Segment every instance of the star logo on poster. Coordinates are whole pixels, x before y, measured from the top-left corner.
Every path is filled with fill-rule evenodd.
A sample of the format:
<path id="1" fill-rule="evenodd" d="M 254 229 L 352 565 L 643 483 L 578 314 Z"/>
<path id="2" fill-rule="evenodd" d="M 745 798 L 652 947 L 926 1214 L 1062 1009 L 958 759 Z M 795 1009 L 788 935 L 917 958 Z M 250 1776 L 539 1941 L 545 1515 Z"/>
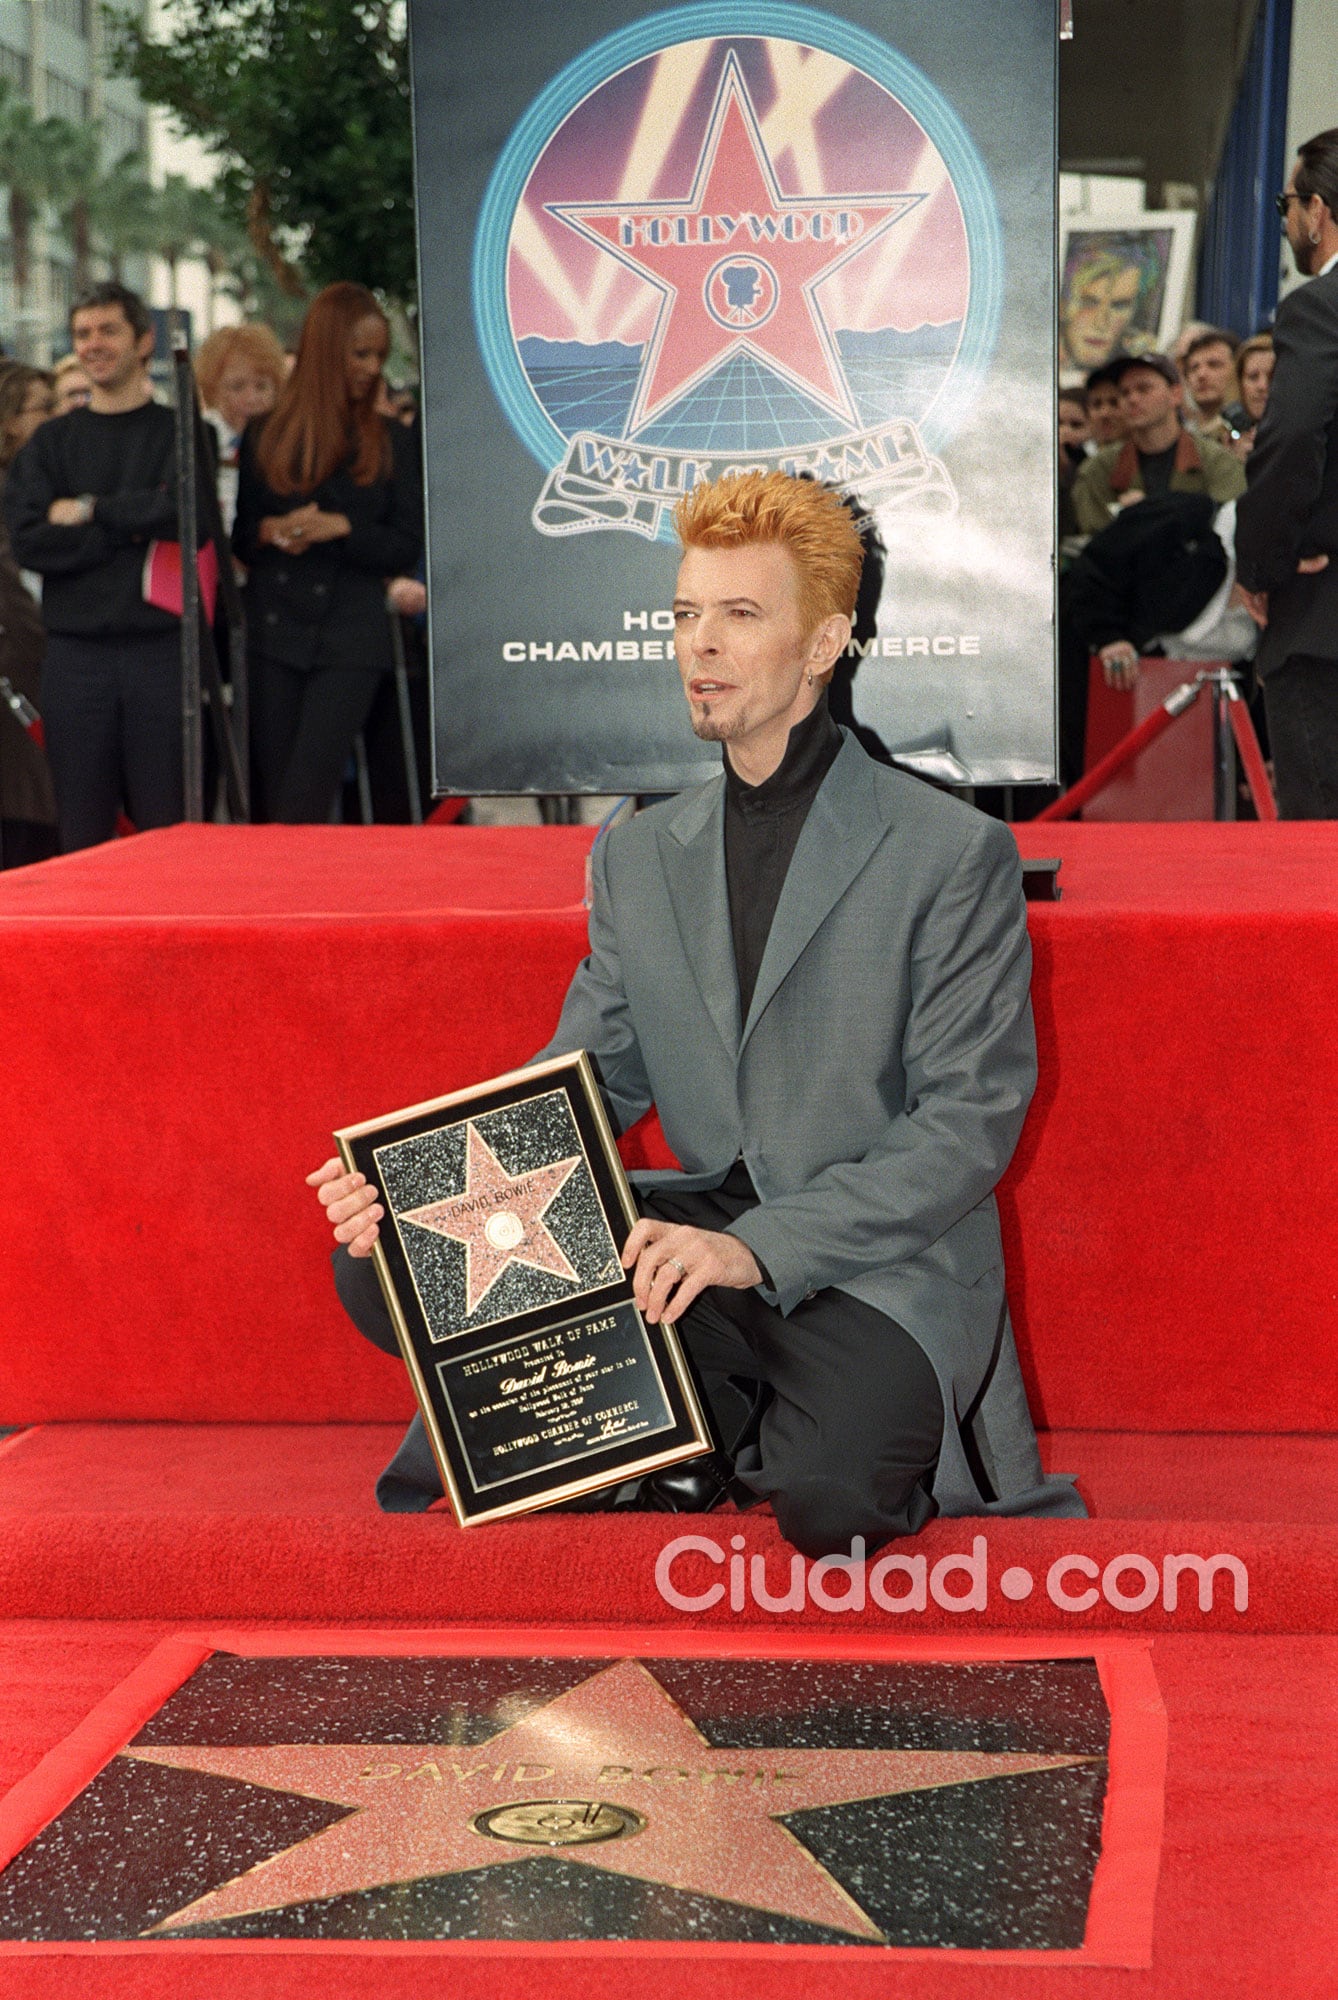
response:
<path id="1" fill-rule="evenodd" d="M 1089 1763 L 1086 1755 L 855 1749 L 747 1749 L 714 1747 L 643 1663 L 625 1659 L 592 1675 L 481 1744 L 383 1743 L 141 1747 L 122 1753 L 136 1761 L 219 1777 L 348 1807 L 346 1816 L 176 1910 L 145 1935 L 163 1935 L 426 1877 L 461 1874 L 557 1854 L 569 1863 L 821 1925 L 876 1944 L 886 1939 L 857 1901 L 783 1822 L 791 1813 Z"/>
<path id="2" fill-rule="evenodd" d="M 404 1212 L 396 1219 L 463 1244 L 466 1261 L 466 1314 L 473 1314 L 492 1287 L 514 1262 L 550 1273 L 574 1285 L 580 1276 L 542 1219 L 581 1161 L 579 1155 L 515 1175 L 508 1174 L 471 1120 L 466 1124 L 466 1182 L 463 1192 Z"/>
<path id="3" fill-rule="evenodd" d="M 662 297 L 642 362 L 627 433 L 634 436 L 741 349 L 750 353 L 850 426 L 860 421 L 839 350 L 818 295 L 820 285 L 926 199 L 926 194 L 787 196 L 782 193 L 741 68 L 732 49 L 725 61 L 690 192 L 686 199 L 547 205 L 547 211 L 655 287 Z"/>

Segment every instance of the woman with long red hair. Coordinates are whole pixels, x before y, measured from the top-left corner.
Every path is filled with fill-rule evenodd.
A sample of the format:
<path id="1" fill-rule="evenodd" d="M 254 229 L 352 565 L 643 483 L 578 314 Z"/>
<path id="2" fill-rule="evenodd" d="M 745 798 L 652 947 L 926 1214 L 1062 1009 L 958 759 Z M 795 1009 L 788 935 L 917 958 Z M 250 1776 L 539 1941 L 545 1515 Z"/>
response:
<path id="1" fill-rule="evenodd" d="M 387 579 L 413 571 L 422 551 L 421 481 L 415 439 L 377 412 L 378 393 L 390 339 L 387 321 L 370 290 L 342 281 L 322 290 L 307 312 L 293 369 L 271 413 L 249 425 L 241 446 L 234 549 L 249 570 L 247 597 L 253 736 L 261 818 L 288 823 L 328 820 L 353 744 L 393 655 L 385 600 Z"/>

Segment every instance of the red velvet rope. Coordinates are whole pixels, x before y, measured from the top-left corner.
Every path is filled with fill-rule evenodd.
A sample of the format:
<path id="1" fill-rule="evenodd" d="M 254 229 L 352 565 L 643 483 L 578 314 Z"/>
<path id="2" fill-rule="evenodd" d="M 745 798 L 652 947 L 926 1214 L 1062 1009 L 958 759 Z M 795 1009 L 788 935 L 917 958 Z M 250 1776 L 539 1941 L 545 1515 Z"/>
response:
<path id="1" fill-rule="evenodd" d="M 1278 821 L 1278 811 L 1259 742 L 1248 707 L 1242 698 L 1228 703 L 1233 735 L 1259 821 Z"/>
<path id="2" fill-rule="evenodd" d="M 1033 823 L 1069 819 L 1110 781 L 1114 775 L 1168 728 L 1181 709 L 1168 706 L 1181 691 L 1177 690 L 1166 702 L 1158 706 L 1070 789 L 1036 815 Z"/>

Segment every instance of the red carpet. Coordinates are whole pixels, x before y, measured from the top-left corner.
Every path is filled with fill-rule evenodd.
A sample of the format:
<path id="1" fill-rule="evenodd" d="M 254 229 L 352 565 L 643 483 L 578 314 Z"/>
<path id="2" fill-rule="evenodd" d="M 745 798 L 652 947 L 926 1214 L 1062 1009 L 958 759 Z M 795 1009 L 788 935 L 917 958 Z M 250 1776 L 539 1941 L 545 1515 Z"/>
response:
<path id="1" fill-rule="evenodd" d="M 22 1515 L 74 1512 L 186 1514 L 216 1512 L 367 1516 L 372 1483 L 403 1435 L 400 1425 L 70 1424 L 42 1426 L 0 1442 L 0 1523 Z M 1331 1525 L 1338 1522 L 1338 1437 L 1062 1431 L 1040 1436 L 1046 1468 L 1074 1472 L 1093 1515 L 1117 1519 L 1186 1519 Z"/>
<path id="2" fill-rule="evenodd" d="M 0 1267 L 0 1414 L 12 1422 L 64 1417 L 374 1421 L 408 1409 L 401 1375 L 350 1337 L 327 1284 L 323 1232 L 301 1175 L 329 1152 L 334 1126 L 446 1091 L 523 1060 L 545 1040 L 582 941 L 582 830 L 181 829 L 0 878 L 0 1007 L 17 1028 L 0 1114 L 5 1154 L 23 1189 L 25 1225 Z M 1329 1024 L 1338 968 L 1338 852 L 1332 827 L 1081 827 L 1022 831 L 1027 847 L 1065 854 L 1063 902 L 1032 908 L 1043 1082 L 1003 1197 L 1014 1314 L 1037 1408 L 1054 1428 L 1315 1431 L 1338 1426 L 1338 1153 L 1330 1142 L 1338 1054 Z"/>
<path id="3" fill-rule="evenodd" d="M 169 1628 L 199 1620 L 401 1623 L 628 1621 L 662 1628 L 1149 1636 L 1172 1725 L 1166 1838 L 1151 1971 L 843 1964 L 842 1995 L 1013 2000 L 1224 2000 L 1332 1993 L 1338 1893 L 1331 1865 L 1338 1736 L 1338 1171 L 1330 1131 L 1338 1065 L 1330 1024 L 1338 961 L 1338 827 L 1181 826 L 1020 828 L 1023 852 L 1063 856 L 1063 901 L 1031 908 L 1043 1084 L 1002 1198 L 1013 1304 L 1048 1465 L 1078 1473 L 1091 1522 L 936 1522 L 913 1547 L 931 1576 L 951 1556 L 983 1562 L 984 1608 L 821 1608 L 771 1615 L 751 1601 L 676 1611 L 655 1586 L 656 1559 L 675 1535 L 698 1534 L 722 1559 L 689 1550 L 670 1573 L 690 1593 L 727 1578 L 731 1535 L 783 1590 L 788 1560 L 769 1516 L 537 1518 L 461 1535 L 447 1517 L 379 1518 L 368 1490 L 409 1404 L 400 1369 L 352 1336 L 330 1293 L 322 1229 L 300 1175 L 328 1153 L 330 1129 L 518 1063 L 544 1041 L 583 941 L 584 830 L 178 829 L 0 878 L 0 1001 L 13 1033 L 0 1119 L 22 1219 L 0 1263 L 0 1422 L 59 1420 L 0 1447 L 0 1784 L 27 1772 Z M 484 1955 L 325 1945 L 260 1953 L 232 1944 L 175 1946 L 173 1958 L 98 1946 L 5 1955 L 0 1987 L 8 1995 L 220 2000 L 449 1990 L 466 1998 L 537 1980 L 557 2000 L 633 1972 L 615 1948 L 490 1947 Z M 634 1965 L 637 1994 L 797 2000 L 814 1982 L 805 1957 L 701 1961 L 668 1948 Z M 1204 1610 L 1191 1572 L 1166 1601 L 1177 1557 L 1221 1553 L 1249 1576 L 1244 1609 L 1222 1573 Z M 632 1136 L 629 1158 L 663 1158 L 654 1129 Z M 1027 1596 L 1002 1591 L 1009 1569 L 1032 1578 Z M 970 1579 L 943 1571 L 948 1599 Z"/>
<path id="4" fill-rule="evenodd" d="M 395 1435 L 383 1427 L 162 1427 L 70 1425 L 33 1431 L 0 1456 L 0 1600 L 15 1617 L 516 1620 L 596 1622 L 682 1623 L 656 1580 L 661 1550 L 684 1533 L 710 1537 L 721 1561 L 690 1551 L 670 1571 L 670 1583 L 694 1599 L 722 1578 L 733 1534 L 763 1560 L 766 1588 L 785 1591 L 790 1557 L 767 1510 L 681 1521 L 661 1516 L 538 1516 L 461 1532 L 443 1510 L 424 1518 L 377 1516 L 369 1491 Z M 1243 1463 L 1232 1439 L 1199 1440 L 1179 1457 L 1169 1441 L 1135 1441 L 1125 1459 L 1098 1439 L 1093 1521 L 937 1521 L 914 1544 L 930 1566 L 983 1544 L 983 1604 L 969 1611 L 971 1628 L 1033 1631 L 1055 1624 L 1050 1566 L 1073 1554 L 1088 1566 L 1060 1578 L 1065 1624 L 1082 1631 L 1338 1632 L 1337 1440 L 1291 1439 L 1269 1465 L 1265 1440 L 1245 1438 Z M 957 1631 L 965 1614 L 932 1598 L 900 1614 L 870 1602 L 839 1615 L 850 1628 Z M 1173 1610 L 1165 1598 L 1166 1558 L 1233 1556 L 1246 1572 L 1247 1604 L 1239 1609 L 1232 1577 L 1219 1572 L 1204 1610 L 1194 1575 L 1177 1584 Z M 818 1606 L 776 1617 L 747 1596 L 737 1605 L 721 1600 L 691 1615 L 693 1625 L 830 1626 L 831 1613 Z M 1293 1443 L 1312 1520 L 1287 1512 L 1280 1470 Z M 1047 1457 L 1084 1475 L 1088 1442 L 1065 1436 L 1048 1441 Z M 1127 1519 L 1112 1511 L 1157 1481 L 1166 1511 Z M 1115 1580 L 1113 1604 L 1090 1581 L 1113 1560 L 1129 1554 L 1136 1568 Z M 1015 1565 L 1035 1579 L 1026 1602 L 1007 1597 L 1000 1580 Z M 1161 1584 L 1143 1610 L 1126 1608 L 1141 1588 L 1138 1562 Z M 966 1577 L 944 1585 L 949 1597 L 968 1590 Z M 1261 1508 L 1258 1486 L 1275 1489 Z M 1067 1607 L 1090 1590 L 1087 1608 Z"/>
<path id="5" fill-rule="evenodd" d="M 1332 1939 L 1338 1932 L 1338 1887 L 1331 1864 L 1331 1831 L 1338 1805 L 1338 1643 L 1333 1639 L 1223 1639 L 1175 1636 L 1157 1639 L 1151 1655 L 1170 1721 L 1166 1827 L 1150 1971 L 933 1964 L 842 1963 L 839 1991 L 852 2000 L 1273 2000 L 1274 1995 L 1317 2000 L 1332 1992 Z M 816 1969 L 802 1949 L 784 1963 L 743 1948 L 727 1959 L 696 1960 L 689 1949 L 619 1961 L 616 1947 L 566 1947 L 559 1956 L 534 1947 L 308 1946 L 259 1953 L 244 1946 L 178 1943 L 154 1952 L 103 1946 L 6 1951 L 0 1971 L 5 2000 L 294 2000 L 448 1992 L 456 2000 L 480 2000 L 536 1983 L 559 2000 L 588 1995 L 592 1982 L 630 1984 L 640 2000 L 808 2000 Z M 91 1627 L 21 1623 L 0 1629 L 0 1776 L 27 1770 L 131 1670 L 169 1629 L 165 1624 Z"/>

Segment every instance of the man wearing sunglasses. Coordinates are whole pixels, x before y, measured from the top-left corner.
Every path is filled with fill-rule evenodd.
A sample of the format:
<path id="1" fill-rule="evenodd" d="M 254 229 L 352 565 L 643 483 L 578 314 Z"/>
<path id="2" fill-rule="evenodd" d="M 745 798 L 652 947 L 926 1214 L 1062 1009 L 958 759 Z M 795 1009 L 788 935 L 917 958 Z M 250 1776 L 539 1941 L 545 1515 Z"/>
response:
<path id="1" fill-rule="evenodd" d="M 1338 128 L 1331 128 L 1303 144 L 1286 188 L 1274 199 L 1298 272 L 1311 281 L 1297 288 L 1279 306 L 1274 331 L 1276 367 L 1268 403 L 1247 468 L 1248 490 L 1237 505 L 1236 553 L 1241 598 L 1262 629 L 1256 665 L 1264 690 L 1280 814 L 1287 819 L 1338 818 L 1338 450 Z"/>

